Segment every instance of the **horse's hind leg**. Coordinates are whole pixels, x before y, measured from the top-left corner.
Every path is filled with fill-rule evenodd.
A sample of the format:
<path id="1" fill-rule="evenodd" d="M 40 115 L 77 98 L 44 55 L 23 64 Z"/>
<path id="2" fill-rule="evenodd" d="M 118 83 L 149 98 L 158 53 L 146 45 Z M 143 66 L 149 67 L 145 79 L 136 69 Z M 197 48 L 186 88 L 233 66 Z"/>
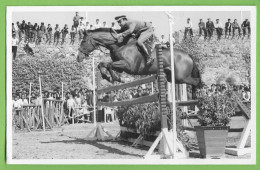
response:
<path id="1" fill-rule="evenodd" d="M 194 78 L 190 76 L 186 77 L 188 78 L 183 79 L 183 82 L 191 85 L 198 86 L 199 85 L 201 80 L 199 79 L 201 78 Z"/>

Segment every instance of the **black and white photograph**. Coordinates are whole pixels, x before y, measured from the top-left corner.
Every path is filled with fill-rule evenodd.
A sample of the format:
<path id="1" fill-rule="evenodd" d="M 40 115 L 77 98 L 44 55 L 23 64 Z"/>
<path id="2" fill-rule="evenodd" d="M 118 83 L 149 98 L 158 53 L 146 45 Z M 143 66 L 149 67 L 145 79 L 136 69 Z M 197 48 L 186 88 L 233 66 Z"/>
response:
<path id="1" fill-rule="evenodd" d="M 6 78 L 7 158 L 7 164 L 188 164 L 256 164 L 256 7 L 242 6 L 86 6 L 16 6 L 6 8 L 6 51 Z"/>

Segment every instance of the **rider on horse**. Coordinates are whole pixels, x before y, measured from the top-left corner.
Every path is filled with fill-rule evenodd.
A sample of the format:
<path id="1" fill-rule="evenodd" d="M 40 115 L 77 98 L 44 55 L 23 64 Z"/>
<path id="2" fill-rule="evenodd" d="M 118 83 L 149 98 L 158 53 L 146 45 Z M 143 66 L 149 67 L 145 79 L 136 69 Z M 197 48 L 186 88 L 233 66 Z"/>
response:
<path id="1" fill-rule="evenodd" d="M 152 64 L 154 59 L 151 58 L 145 45 L 144 46 L 144 42 L 150 38 L 154 33 L 153 29 L 151 24 L 147 22 L 136 21 L 132 20 L 128 20 L 125 15 L 120 16 L 114 18 L 116 19 L 118 23 L 121 28 L 121 30 L 122 32 L 118 34 L 118 38 L 117 38 L 119 43 L 123 41 L 125 37 L 126 37 L 131 34 L 140 34 L 140 35 L 137 40 L 137 45 L 140 49 L 146 60 L 146 64 L 149 65 L 151 65 Z"/>

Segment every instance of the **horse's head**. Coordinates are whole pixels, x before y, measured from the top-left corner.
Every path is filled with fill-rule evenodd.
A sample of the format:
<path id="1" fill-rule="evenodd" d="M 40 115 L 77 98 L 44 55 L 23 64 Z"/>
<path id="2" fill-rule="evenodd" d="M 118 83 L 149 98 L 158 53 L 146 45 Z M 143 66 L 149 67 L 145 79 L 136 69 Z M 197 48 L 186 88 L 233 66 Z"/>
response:
<path id="1" fill-rule="evenodd" d="M 84 58 L 88 57 L 89 53 L 90 53 L 100 46 L 105 46 L 103 47 L 108 48 L 112 45 L 117 43 L 117 39 L 116 36 L 117 32 L 114 29 L 110 28 L 98 28 L 100 29 L 84 31 L 84 36 L 79 48 L 78 51 L 77 61 L 80 62 L 82 62 Z"/>
<path id="2" fill-rule="evenodd" d="M 91 34 L 86 31 L 84 31 L 84 36 L 82 42 L 81 40 L 80 47 L 78 49 L 78 53 L 77 60 L 78 62 L 82 62 L 85 58 L 89 57 L 89 54 L 93 51 L 94 51 L 97 45 L 95 40 L 93 38 Z"/>

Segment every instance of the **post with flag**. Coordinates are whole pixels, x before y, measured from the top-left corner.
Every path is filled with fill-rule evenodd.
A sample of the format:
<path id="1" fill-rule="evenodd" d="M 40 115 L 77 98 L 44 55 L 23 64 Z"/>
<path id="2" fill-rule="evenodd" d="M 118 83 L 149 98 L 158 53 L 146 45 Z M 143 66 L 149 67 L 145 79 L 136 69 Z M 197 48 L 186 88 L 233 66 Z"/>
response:
<path id="1" fill-rule="evenodd" d="M 177 135 L 177 130 L 176 126 L 177 124 L 176 107 L 176 103 L 175 99 L 176 95 L 175 88 L 175 74 L 174 55 L 173 40 L 174 42 L 173 35 L 173 29 L 174 19 L 171 13 L 170 12 L 166 12 L 166 13 L 168 17 L 169 24 L 170 40 L 170 45 L 171 63 L 171 81 L 172 79 L 171 85 L 172 111 L 172 115 L 173 125 L 172 129 L 173 141 L 173 152 L 174 158 L 185 157 L 187 156 L 186 150 L 185 149 L 181 142 L 178 140 Z M 177 150 L 179 150 L 182 152 L 178 153 L 177 154 Z"/>

